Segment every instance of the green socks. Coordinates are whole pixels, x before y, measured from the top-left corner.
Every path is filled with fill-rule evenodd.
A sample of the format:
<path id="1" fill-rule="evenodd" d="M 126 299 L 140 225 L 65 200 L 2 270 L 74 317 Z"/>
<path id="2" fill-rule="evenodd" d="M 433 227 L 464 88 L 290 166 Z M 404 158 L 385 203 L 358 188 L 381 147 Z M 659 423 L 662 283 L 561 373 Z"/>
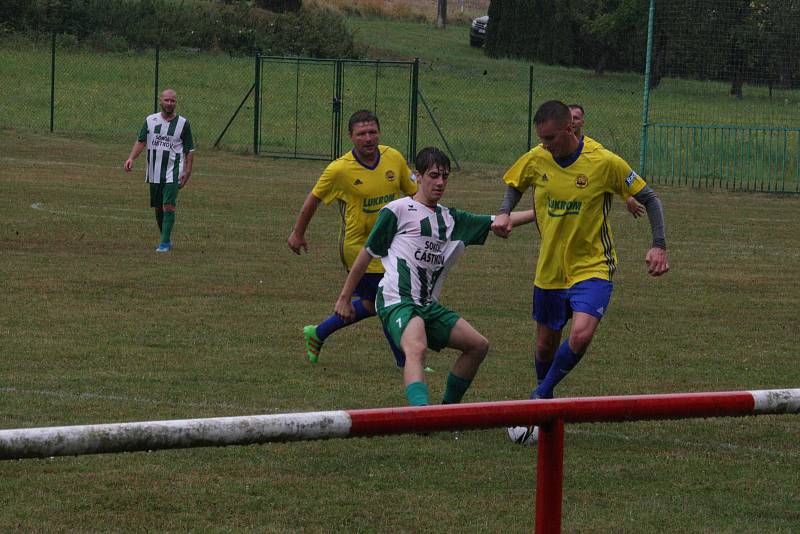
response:
<path id="1" fill-rule="evenodd" d="M 443 398 L 442 404 L 456 404 L 460 402 L 472 381 L 457 376 L 450 372 L 447 378 L 446 387 Z"/>
<path id="2" fill-rule="evenodd" d="M 171 243 L 171 233 L 175 220 L 175 211 L 164 211 L 163 214 L 162 232 L 161 241 L 163 243 Z"/>
<path id="3" fill-rule="evenodd" d="M 468 388 L 471 384 L 472 380 L 462 378 L 455 375 L 452 372 L 447 375 L 446 387 L 442 401 L 442 404 L 456 404 L 460 402 Z M 411 406 L 424 406 L 429 404 L 429 389 L 427 384 L 418 380 L 407 385 L 405 391 L 408 401 Z"/>
<path id="4" fill-rule="evenodd" d="M 425 406 L 429 404 L 429 392 L 428 385 L 420 381 L 414 382 L 407 385 L 405 391 L 408 401 L 411 406 Z"/>

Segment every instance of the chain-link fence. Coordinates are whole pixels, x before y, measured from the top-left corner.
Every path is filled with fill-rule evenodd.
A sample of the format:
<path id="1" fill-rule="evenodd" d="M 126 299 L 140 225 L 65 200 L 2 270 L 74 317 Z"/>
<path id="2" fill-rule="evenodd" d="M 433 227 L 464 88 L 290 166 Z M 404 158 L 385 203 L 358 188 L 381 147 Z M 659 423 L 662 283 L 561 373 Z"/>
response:
<path id="1" fill-rule="evenodd" d="M 736 0 L 716 0 L 704 2 L 680 0 L 670 2 L 651 0 L 650 4 L 655 13 L 650 43 L 648 92 L 645 96 L 646 124 L 643 134 L 643 171 L 655 182 L 758 191 L 800 191 L 800 61 L 795 51 L 800 42 L 800 3 L 771 0 L 750 1 Z"/>
<path id="2" fill-rule="evenodd" d="M 793 66 L 799 61 L 792 55 L 775 47 L 800 40 L 800 8 L 785 6 L 783 19 L 766 9 L 775 1 L 714 0 L 710 2 L 641 0 L 649 6 L 649 42 L 645 73 L 618 73 L 487 58 L 469 46 L 466 29 L 461 46 L 444 60 L 404 61 L 313 60 L 293 58 L 242 57 L 182 50 L 103 53 L 81 52 L 58 35 L 50 42 L 1 47 L 0 126 L 132 140 L 146 114 L 155 108 L 158 90 L 172 86 L 179 94 L 178 111 L 190 119 L 199 148 L 215 146 L 275 156 L 331 159 L 348 149 L 346 118 L 358 108 L 374 109 L 382 120 L 383 142 L 397 147 L 411 160 L 416 149 L 433 144 L 447 150 L 458 168 L 490 163 L 506 167 L 537 142 L 531 122 L 533 111 L 545 100 L 554 99 L 581 104 L 586 111 L 584 132 L 619 154 L 653 182 L 747 190 L 800 192 L 800 78 Z M 364 21 L 365 31 L 380 32 L 380 21 Z M 709 39 L 695 39 L 696 31 L 707 32 Z"/>

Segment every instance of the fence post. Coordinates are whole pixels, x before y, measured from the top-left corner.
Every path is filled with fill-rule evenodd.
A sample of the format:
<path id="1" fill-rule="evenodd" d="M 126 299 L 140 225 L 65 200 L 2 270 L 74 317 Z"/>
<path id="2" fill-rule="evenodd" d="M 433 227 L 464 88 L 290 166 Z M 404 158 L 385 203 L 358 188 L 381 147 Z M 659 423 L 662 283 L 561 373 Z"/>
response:
<path id="1" fill-rule="evenodd" d="M 535 534 L 557 534 L 561 532 L 561 520 L 563 473 L 564 419 L 558 418 L 550 422 L 539 426 L 538 445 L 537 474 Z"/>
<path id="2" fill-rule="evenodd" d="M 154 104 L 153 113 L 158 112 L 158 104 L 159 82 L 160 58 L 160 46 L 161 45 L 157 44 L 155 50 L 155 56 L 154 89 Z"/>
<path id="3" fill-rule="evenodd" d="M 409 161 L 413 161 L 416 155 L 417 135 L 418 94 L 419 84 L 419 59 L 415 58 L 413 63 L 412 70 L 411 88 L 410 111 L 409 140 L 409 153 L 408 157 Z"/>
<path id="4" fill-rule="evenodd" d="M 529 65 L 529 76 L 528 99 L 528 119 L 527 142 L 527 150 L 530 151 L 532 147 L 532 120 L 533 110 L 532 112 L 533 99 L 532 95 L 533 91 L 533 65 Z"/>
<path id="5" fill-rule="evenodd" d="M 640 151 L 639 172 L 644 178 L 646 175 L 646 164 L 647 142 L 649 114 L 649 106 L 650 84 L 652 61 L 654 24 L 655 0 L 650 0 L 648 19 L 648 31 L 644 85 L 641 140 Z"/>
<path id="6" fill-rule="evenodd" d="M 56 55 L 56 32 L 52 31 L 51 48 L 51 75 L 50 108 L 50 132 L 54 132 L 54 109 L 55 87 L 55 77 Z"/>
<path id="7" fill-rule="evenodd" d="M 261 57 L 260 52 L 256 52 L 255 57 L 255 63 L 254 84 L 255 88 L 254 95 L 254 107 L 253 140 L 253 153 L 258 156 L 259 152 L 260 142 L 260 119 L 261 87 Z"/>

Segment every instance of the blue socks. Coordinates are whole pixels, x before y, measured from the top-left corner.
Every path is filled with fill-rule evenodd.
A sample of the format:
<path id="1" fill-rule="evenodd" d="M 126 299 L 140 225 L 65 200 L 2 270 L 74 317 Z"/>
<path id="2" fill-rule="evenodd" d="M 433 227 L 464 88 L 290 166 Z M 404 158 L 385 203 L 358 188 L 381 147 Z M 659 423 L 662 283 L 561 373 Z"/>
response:
<path id="1" fill-rule="evenodd" d="M 565 340 L 559 347 L 556 353 L 551 366 L 543 380 L 539 384 L 532 394 L 530 398 L 542 398 L 547 399 L 553 397 L 553 391 L 556 386 L 577 364 L 583 356 L 583 354 L 577 354 L 572 351 L 569 346 L 568 340 Z M 537 362 L 537 377 L 539 372 L 539 362 Z"/>
<path id="2" fill-rule="evenodd" d="M 541 361 L 537 358 L 535 358 L 535 364 L 537 379 L 537 385 L 542 383 L 552 365 L 553 361 Z"/>
<path id="3" fill-rule="evenodd" d="M 356 312 L 356 318 L 351 322 L 346 322 L 341 319 L 335 314 L 331 315 L 316 327 L 316 334 L 319 340 L 323 341 L 330 335 L 336 331 L 346 326 L 360 321 L 364 319 L 375 315 L 368 312 L 365 308 L 361 300 L 352 302 Z"/>

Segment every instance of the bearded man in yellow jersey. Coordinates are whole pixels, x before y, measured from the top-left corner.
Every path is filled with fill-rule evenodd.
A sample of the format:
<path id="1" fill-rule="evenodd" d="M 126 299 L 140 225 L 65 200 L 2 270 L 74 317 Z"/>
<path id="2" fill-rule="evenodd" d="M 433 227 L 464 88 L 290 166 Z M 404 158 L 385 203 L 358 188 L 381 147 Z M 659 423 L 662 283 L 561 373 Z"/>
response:
<path id="1" fill-rule="evenodd" d="M 351 116 L 348 127 L 353 149 L 328 165 L 305 200 L 287 243 L 294 253 L 308 252 L 305 232 L 320 202 L 330 203 L 337 199 L 342 220 L 342 230 L 339 237 L 340 259 L 348 272 L 364 245 L 381 208 L 393 200 L 414 194 L 417 188 L 405 159 L 396 149 L 380 144 L 380 125 L 377 117 L 367 110 L 360 110 Z M 347 320 L 333 314 L 317 325 L 309 325 L 303 328 L 307 357 L 311 363 L 317 363 L 322 344 L 329 335 L 344 327 L 376 314 L 374 302 L 384 269 L 379 259 L 374 259 L 369 265 L 366 272 L 354 292 L 359 298 L 353 302 L 355 315 Z M 402 368 L 405 364 L 405 356 L 384 328 L 384 332 L 395 357 L 396 365 Z"/>
<path id="2" fill-rule="evenodd" d="M 612 277 L 618 264 L 609 220 L 611 201 L 615 194 L 623 198 L 632 197 L 645 206 L 653 236 L 652 245 L 644 257 L 649 274 L 655 277 L 665 274 L 669 269 L 664 232 L 664 221 L 660 198 L 624 160 L 587 137 L 578 138 L 574 133 L 570 109 L 561 101 L 548 101 L 540 106 L 534 118 L 535 128 L 541 144 L 522 156 L 503 176 L 507 187 L 500 211 L 492 225 L 492 230 L 502 237 L 508 237 L 512 227 L 509 214 L 528 188 L 533 187 L 536 220 L 541 240 L 534 284 L 533 317 L 537 324 L 535 358 L 538 385 L 530 398 L 552 398 L 554 388 L 575 366 L 585 353 L 608 306 L 612 291 Z M 569 338 L 561 343 L 562 329 L 571 318 L 572 322 Z"/>

